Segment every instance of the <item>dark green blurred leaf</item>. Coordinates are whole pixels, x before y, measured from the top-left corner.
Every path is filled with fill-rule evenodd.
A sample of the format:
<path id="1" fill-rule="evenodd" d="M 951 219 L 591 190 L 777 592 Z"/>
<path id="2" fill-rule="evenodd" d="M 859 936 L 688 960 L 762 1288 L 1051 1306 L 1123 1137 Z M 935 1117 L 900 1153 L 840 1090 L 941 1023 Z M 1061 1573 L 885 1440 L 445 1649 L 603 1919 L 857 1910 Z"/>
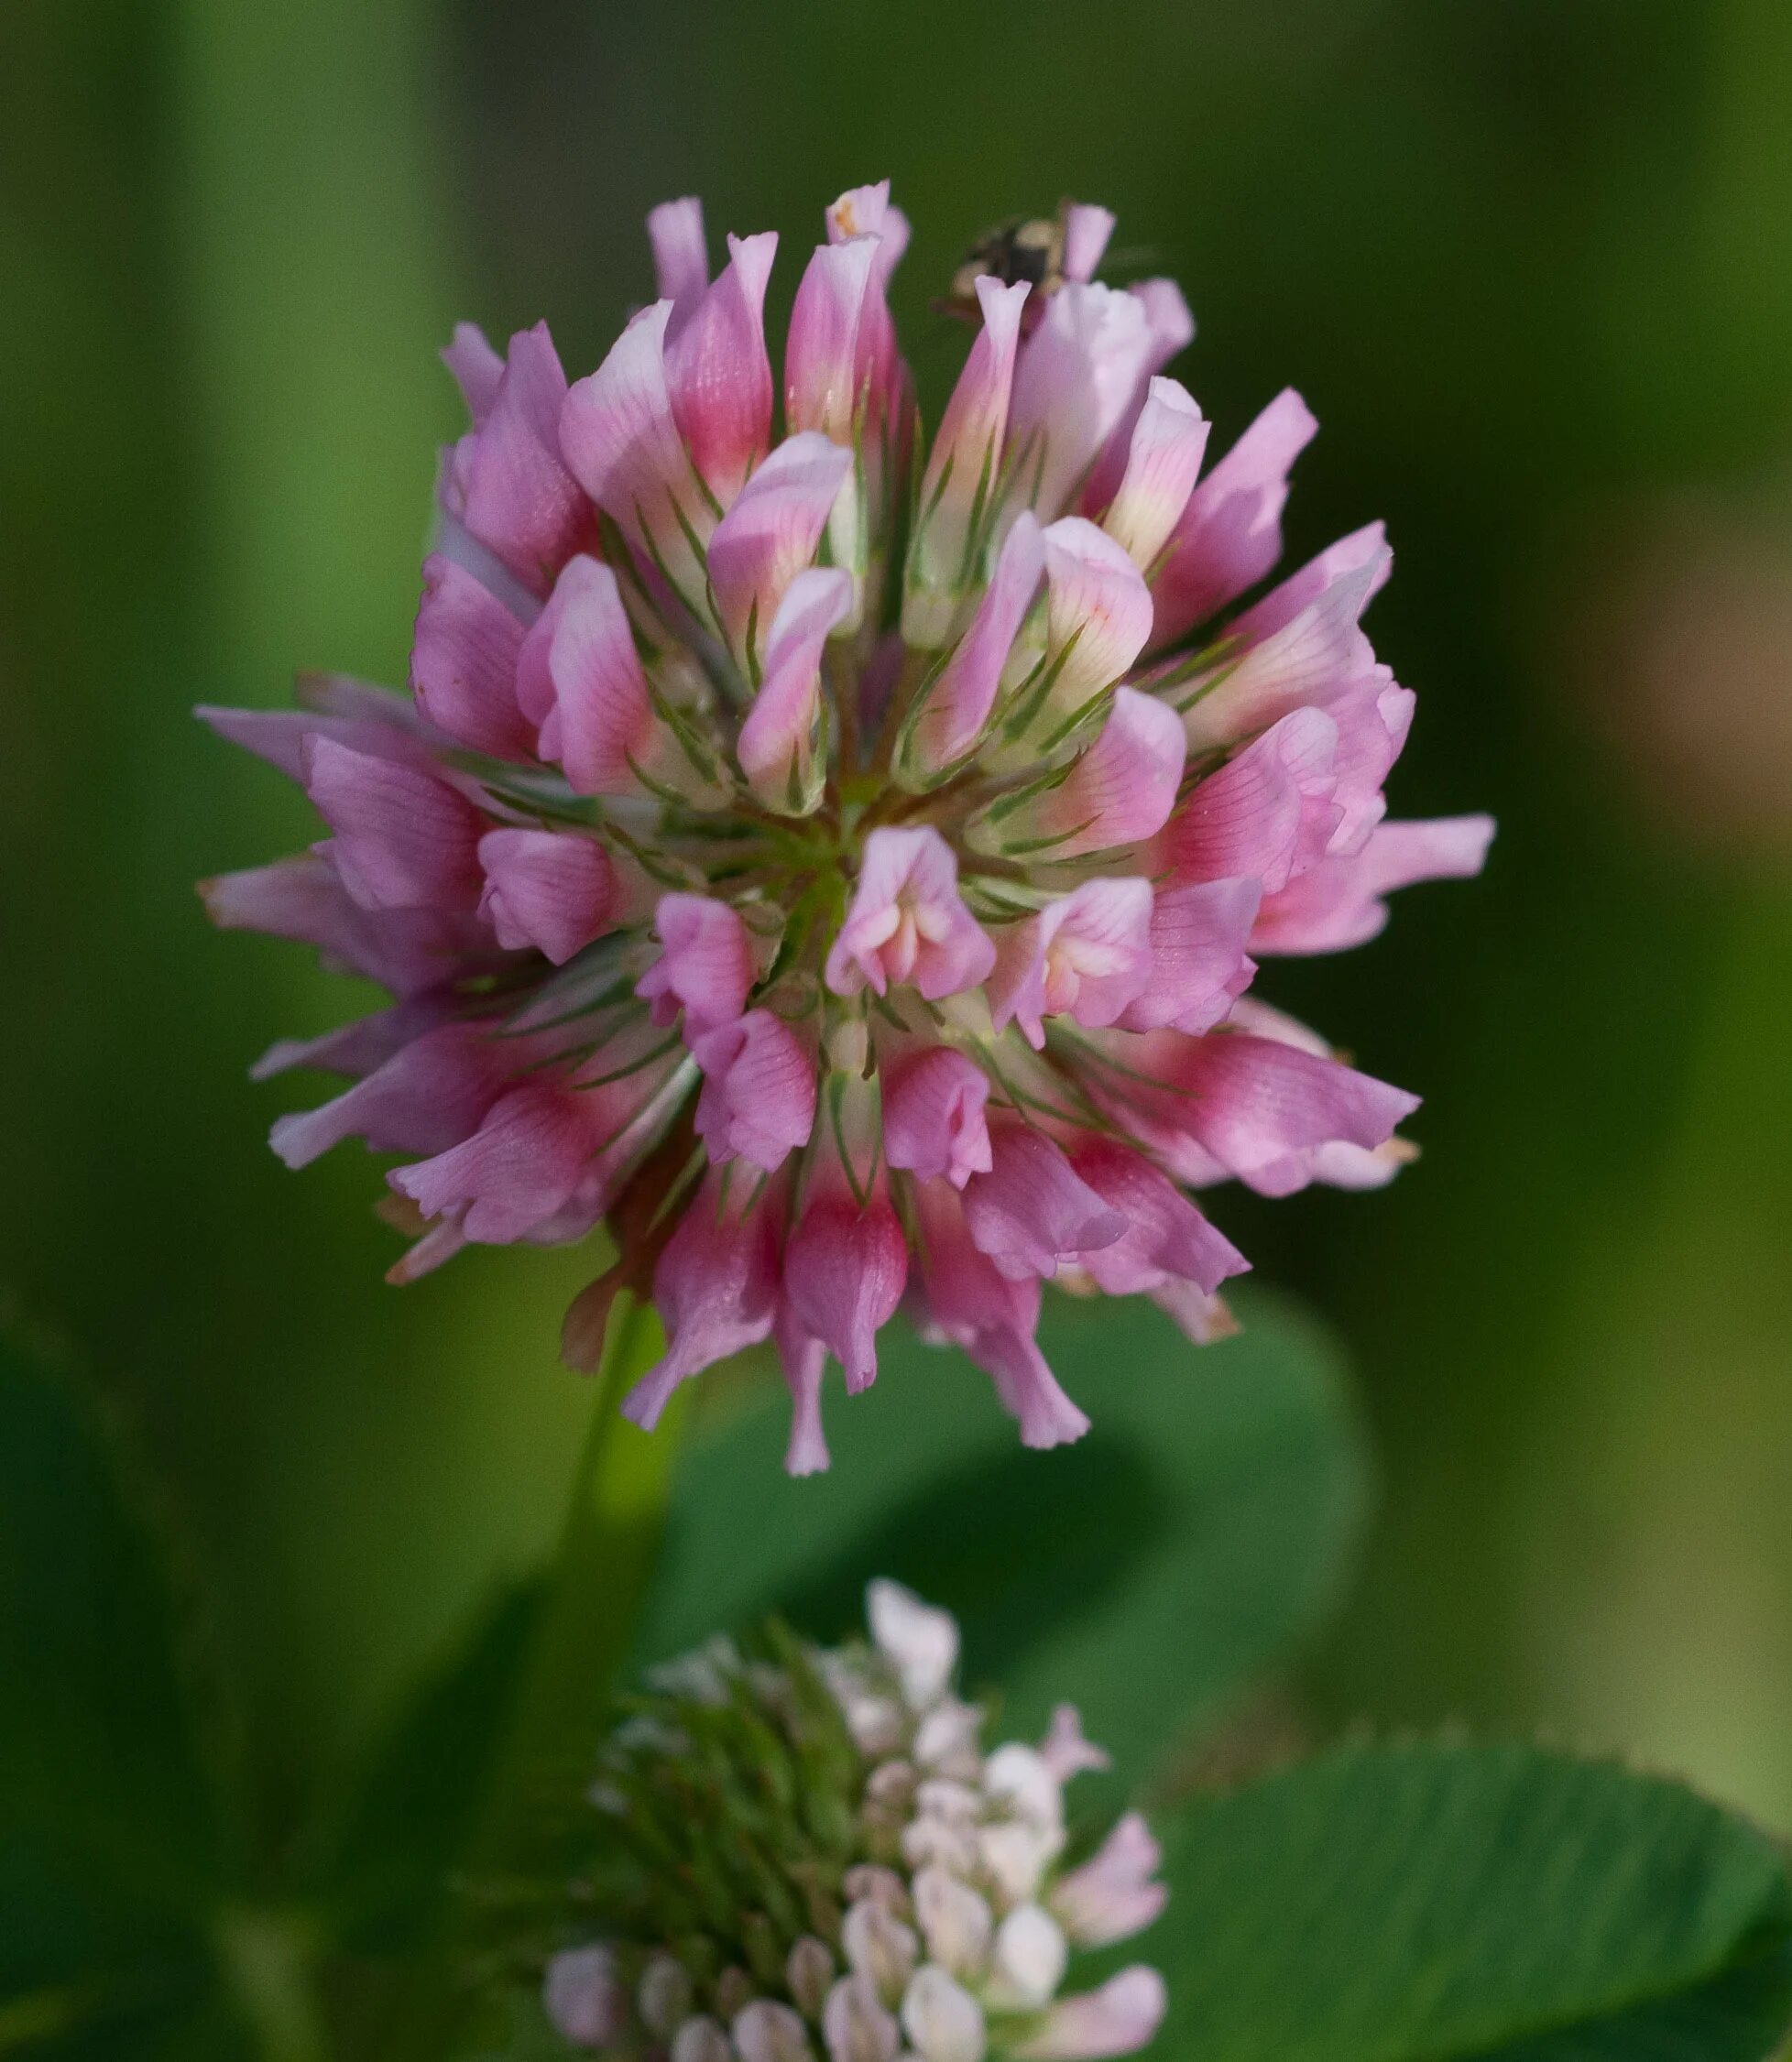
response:
<path id="1" fill-rule="evenodd" d="M 44 2055 L 225 2053 L 208 1926 L 235 1851 L 229 1811 L 208 1757 L 191 1673 L 191 1634 L 162 1528 L 150 1518 L 120 1444 L 77 1380 L 14 1335 L 0 1340 L 0 2046 Z"/>
<path id="2" fill-rule="evenodd" d="M 1331 1349 L 1309 1320 L 1252 1298 L 1241 1336 L 1198 1352 L 1142 1300 L 1075 1305 L 1054 1298 L 1041 1334 L 1053 1367 L 1095 1423 L 1083 1442 L 1044 1454 L 1024 1451 L 982 1377 L 956 1352 L 933 1350 L 900 1328 L 885 1332 L 876 1387 L 829 1412 L 835 1466 L 827 1475 L 792 1483 L 779 1472 L 785 1428 L 781 1407 L 759 1408 L 689 1455 L 675 1489 L 667 1553 L 650 1605 L 642 1658 L 658 1658 L 775 1607 L 809 1634 L 833 1638 L 859 1623 L 866 1579 L 892 1574 L 960 1614 L 968 1683 L 1002 1686 L 1004 1724 L 1018 1733 L 1042 1726 L 1054 1701 L 1075 1700 L 1131 1784 L 1191 1717 L 1210 1716 L 1251 1677 L 1283 1657 L 1338 1591 L 1366 1505 L 1360 1435 Z"/>
<path id="3" fill-rule="evenodd" d="M 1760 2062 L 1792 2013 L 1792 1893 L 1783 1855 L 1765 1836 L 1677 1784 L 1526 1748 L 1424 1744 L 1349 1750 L 1185 1811 L 1165 1831 L 1171 1904 L 1150 1948 L 1171 1990 L 1163 2049 L 1219 2062 Z"/>
<path id="4" fill-rule="evenodd" d="M 521 1670 L 539 1620 L 542 1585 L 533 1582 L 512 1590 L 481 1620 L 463 1651 L 422 1686 L 393 1723 L 357 1790 L 325 1873 L 325 1887 L 344 1937 L 356 1947 L 389 1948 L 421 1936 L 445 1904 L 452 1875 L 485 1806 L 495 1762 L 514 1711 Z"/>

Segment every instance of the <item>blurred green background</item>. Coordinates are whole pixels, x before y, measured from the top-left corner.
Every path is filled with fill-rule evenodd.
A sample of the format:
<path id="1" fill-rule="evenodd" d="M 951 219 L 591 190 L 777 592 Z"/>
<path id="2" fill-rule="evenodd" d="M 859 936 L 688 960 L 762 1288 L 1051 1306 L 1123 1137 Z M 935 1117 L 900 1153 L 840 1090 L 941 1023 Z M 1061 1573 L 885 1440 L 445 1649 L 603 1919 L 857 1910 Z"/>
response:
<path id="1" fill-rule="evenodd" d="M 296 799 L 190 720 L 195 700 L 278 704 L 299 664 L 401 680 L 436 445 L 460 419 L 434 351 L 463 314 L 498 333 L 547 315 L 572 370 L 588 370 L 650 279 L 639 219 L 657 199 L 702 191 L 712 231 L 780 228 L 785 303 L 828 198 L 887 172 L 917 226 L 898 308 L 935 407 L 956 348 L 925 304 L 989 221 L 1076 193 L 1120 211 L 1119 243 L 1184 281 L 1202 333 L 1178 370 L 1228 438 L 1284 382 L 1300 386 L 1323 422 L 1290 511 L 1297 555 L 1376 514 L 1388 518 L 1400 571 L 1371 623 L 1421 712 L 1394 792 L 1401 814 L 1493 808 L 1503 828 L 1485 882 L 1407 896 L 1388 937 L 1349 960 L 1272 969 L 1264 991 L 1313 1017 L 1375 1071 L 1425 1093 L 1424 1160 L 1388 1194 L 1218 1210 L 1266 1276 L 1301 1290 L 1337 1326 L 1359 1368 L 1384 1457 L 1384 1511 L 1353 1609 L 1311 1671 L 1317 1708 L 1619 1742 L 1792 1826 L 1792 14 L 1780 0 L 1137 0 L 873 8 L 474 0 L 10 0 L 0 19 L 0 836 L 5 974 L 0 1286 L 76 1343 L 140 1424 L 224 1588 L 219 1635 L 249 1682 L 269 1825 L 294 1821 L 399 1684 L 553 1533 L 591 1392 L 553 1360 L 577 1256 L 475 1253 L 402 1296 L 384 1288 L 375 1170 L 347 1151 L 295 1179 L 261 1142 L 288 1089 L 252 1087 L 244 1067 L 277 1033 L 323 1029 L 346 1001 L 295 949 L 209 933 L 189 883 L 309 835 Z"/>

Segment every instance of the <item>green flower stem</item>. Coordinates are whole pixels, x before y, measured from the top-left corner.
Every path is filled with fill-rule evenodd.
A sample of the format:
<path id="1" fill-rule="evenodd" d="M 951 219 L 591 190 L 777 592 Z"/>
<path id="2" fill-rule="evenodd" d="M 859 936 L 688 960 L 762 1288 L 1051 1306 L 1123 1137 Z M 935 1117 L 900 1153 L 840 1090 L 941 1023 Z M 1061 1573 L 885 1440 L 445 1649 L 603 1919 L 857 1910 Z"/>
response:
<path id="1" fill-rule="evenodd" d="M 654 1308 L 624 1292 L 611 1315 L 593 1412 L 562 1539 L 547 1580 L 528 1667 L 489 1800 L 477 1854 L 490 1865 L 512 1869 L 529 1857 L 534 1829 L 581 1793 L 587 1780 L 617 1672 L 625 1660 L 659 1546 L 683 1411 L 676 1397 L 655 1434 L 647 1435 L 620 1416 L 618 1405 L 629 1388 L 664 1351 L 664 1334 Z"/>

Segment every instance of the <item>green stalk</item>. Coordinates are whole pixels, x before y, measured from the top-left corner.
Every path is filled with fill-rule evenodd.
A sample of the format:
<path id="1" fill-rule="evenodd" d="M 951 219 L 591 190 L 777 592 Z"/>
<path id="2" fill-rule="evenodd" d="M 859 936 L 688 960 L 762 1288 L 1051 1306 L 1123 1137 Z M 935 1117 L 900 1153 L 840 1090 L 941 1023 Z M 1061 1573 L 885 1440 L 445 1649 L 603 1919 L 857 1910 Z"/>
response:
<path id="1" fill-rule="evenodd" d="M 626 1660 L 660 1544 L 683 1412 L 677 1397 L 656 1433 L 649 1435 L 620 1416 L 618 1405 L 629 1388 L 664 1351 L 664 1332 L 651 1305 L 624 1292 L 611 1315 L 591 1421 L 509 1733 L 492 1787 L 476 1853 L 487 1866 L 515 1869 L 533 1847 L 532 1830 L 579 1794 L 588 1777 L 617 1672 Z"/>

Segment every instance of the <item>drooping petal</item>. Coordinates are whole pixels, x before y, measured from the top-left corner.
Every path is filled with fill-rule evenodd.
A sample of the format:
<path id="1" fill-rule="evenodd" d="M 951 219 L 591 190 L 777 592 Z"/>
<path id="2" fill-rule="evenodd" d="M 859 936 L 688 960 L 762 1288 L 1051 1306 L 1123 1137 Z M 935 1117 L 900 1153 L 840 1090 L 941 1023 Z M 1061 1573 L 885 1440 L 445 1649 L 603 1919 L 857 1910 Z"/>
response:
<path id="1" fill-rule="evenodd" d="M 450 1213 L 466 1238 L 479 1243 L 509 1244 L 526 1236 L 570 1202 L 600 1149 L 615 1131 L 616 1103 L 610 1099 L 548 1080 L 524 1082 L 499 1098 L 469 1138 L 432 1158 L 395 1171 L 389 1178 L 393 1187 L 412 1199 L 429 1218 Z"/>
<path id="2" fill-rule="evenodd" d="M 868 985 L 880 997 L 895 985 L 910 983 L 931 1002 L 978 985 L 994 963 L 995 948 L 957 893 L 957 858 L 935 828 L 925 826 L 913 829 L 880 827 L 867 837 L 854 895 L 846 920 L 827 955 L 825 979 L 836 994 L 852 995 Z"/>
<path id="3" fill-rule="evenodd" d="M 813 431 L 787 437 L 752 475 L 716 529 L 708 548 L 709 578 L 720 627 L 731 648 L 757 663 L 790 584 L 814 559 L 839 489 L 852 465 L 851 451 Z"/>
<path id="4" fill-rule="evenodd" d="M 636 994 L 650 1002 L 652 1022 L 662 1028 L 672 1024 L 683 1010 L 686 1042 L 692 1043 L 704 1033 L 740 1018 L 758 973 L 751 938 L 741 917 L 732 906 L 714 897 L 672 892 L 660 898 L 653 919 L 662 949 L 636 987 Z"/>
<path id="5" fill-rule="evenodd" d="M 707 289 L 686 323 L 667 344 L 667 372 L 672 416 L 697 470 L 720 508 L 726 508 L 769 447 L 773 391 L 763 327 L 764 299 L 778 241 L 775 231 L 745 237 L 728 236 L 729 263 Z"/>
<path id="6" fill-rule="evenodd" d="M 556 965 L 563 964 L 611 927 L 621 900 L 621 884 L 608 854 L 593 839 L 548 831 L 505 828 L 485 834 L 477 850 L 486 881 L 479 909 L 506 949 L 538 949 Z"/>
<path id="7" fill-rule="evenodd" d="M 1495 827 L 1491 816 L 1472 815 L 1449 819 L 1385 822 L 1373 830 L 1360 853 L 1329 858 L 1264 901 L 1251 934 L 1252 949 L 1264 954 L 1310 954 L 1349 949 L 1376 936 L 1388 922 L 1387 893 L 1424 880 L 1471 878 L 1481 872 Z"/>
<path id="8" fill-rule="evenodd" d="M 779 1168 L 791 1151 L 807 1142 L 814 1126 L 816 1099 L 815 1059 L 792 1027 L 765 1009 L 755 1009 L 692 1040 L 692 1052 L 705 1078 L 695 1114 L 695 1129 L 717 1165 L 739 1155 L 770 1173 Z"/>
<path id="9" fill-rule="evenodd" d="M 811 1196 L 790 1238 L 784 1259 L 784 1288 L 799 1321 L 828 1347 L 844 1369 L 849 1394 L 869 1386 L 877 1375 L 876 1336 L 901 1303 L 908 1268 L 907 1245 L 894 1211 L 885 1195 L 873 1194 L 863 1206 L 837 1187 Z"/>
<path id="10" fill-rule="evenodd" d="M 792 1401 L 792 1425 L 784 1460 L 785 1471 L 795 1478 L 826 1470 L 831 1464 L 821 1417 L 820 1398 L 826 1348 L 823 1342 L 808 1334 L 787 1302 L 781 1308 L 774 1331 L 781 1369 Z"/>
<path id="11" fill-rule="evenodd" d="M 1157 376 L 1149 381 L 1148 396 L 1131 431 L 1124 475 L 1102 518 L 1102 528 L 1125 550 L 1142 572 L 1150 570 L 1184 511 L 1197 477 L 1210 428 L 1187 389 L 1175 381 Z"/>
<path id="12" fill-rule="evenodd" d="M 476 909 L 484 880 L 476 847 L 486 822 L 476 808 L 446 781 L 415 768 L 353 750 L 327 737 L 311 738 L 305 752 L 307 791 L 333 834 L 328 856 L 352 897 L 367 909 L 429 909 L 447 911 Z"/>
<path id="13" fill-rule="evenodd" d="M 714 1363 L 770 1337 L 776 1312 L 778 1283 L 777 1212 L 772 1195 L 755 1194 L 750 1184 L 736 1180 L 730 1185 L 721 1171 L 712 1171 L 683 1215 L 656 1264 L 652 1297 L 668 1336 L 668 1353 L 628 1393 L 620 1408 L 632 1422 L 651 1431 L 679 1384 Z"/>
<path id="14" fill-rule="evenodd" d="M 934 1046 L 904 1056 L 881 1068 L 884 1150 L 891 1167 L 910 1172 L 922 1181 L 944 1178 L 961 1190 L 973 1173 L 989 1171 L 992 1161 L 985 1112 L 989 1092 L 989 1077 L 967 1055 L 949 1046 Z"/>
<path id="15" fill-rule="evenodd" d="M 1115 1242 L 1125 1233 L 1125 1221 L 1077 1176 L 1061 1150 L 1043 1133 L 1016 1118 L 1003 1118 L 991 1125 L 992 1171 L 973 1176 L 964 1191 L 964 1215 L 972 1240 L 1001 1273 L 1012 1279 L 1055 1274 L 1061 1263 Z"/>
<path id="16" fill-rule="evenodd" d="M 1317 431 L 1317 422 L 1298 395 L 1289 388 L 1273 399 L 1192 494 L 1171 536 L 1169 555 L 1153 583 L 1156 611 L 1152 641 L 1158 649 L 1175 640 L 1261 579 L 1275 563 L 1282 551 L 1281 516 L 1288 494 L 1288 469 Z"/>
<path id="17" fill-rule="evenodd" d="M 756 797 L 769 808 L 792 815 L 808 814 L 819 804 L 825 774 L 825 712 L 821 685 L 821 661 L 829 634 L 846 616 L 852 601 L 852 577 L 842 569 L 810 567 L 792 579 L 766 638 L 764 679 L 742 725 L 736 748 L 741 769 Z"/>
<path id="18" fill-rule="evenodd" d="M 1011 528 L 972 622 L 920 701 L 912 722 L 905 726 L 898 748 L 896 772 L 906 785 L 924 789 L 955 767 L 973 749 L 988 724 L 1014 638 L 1033 600 L 1044 566 L 1044 550 L 1039 524 L 1030 511 L 1022 511 Z"/>

